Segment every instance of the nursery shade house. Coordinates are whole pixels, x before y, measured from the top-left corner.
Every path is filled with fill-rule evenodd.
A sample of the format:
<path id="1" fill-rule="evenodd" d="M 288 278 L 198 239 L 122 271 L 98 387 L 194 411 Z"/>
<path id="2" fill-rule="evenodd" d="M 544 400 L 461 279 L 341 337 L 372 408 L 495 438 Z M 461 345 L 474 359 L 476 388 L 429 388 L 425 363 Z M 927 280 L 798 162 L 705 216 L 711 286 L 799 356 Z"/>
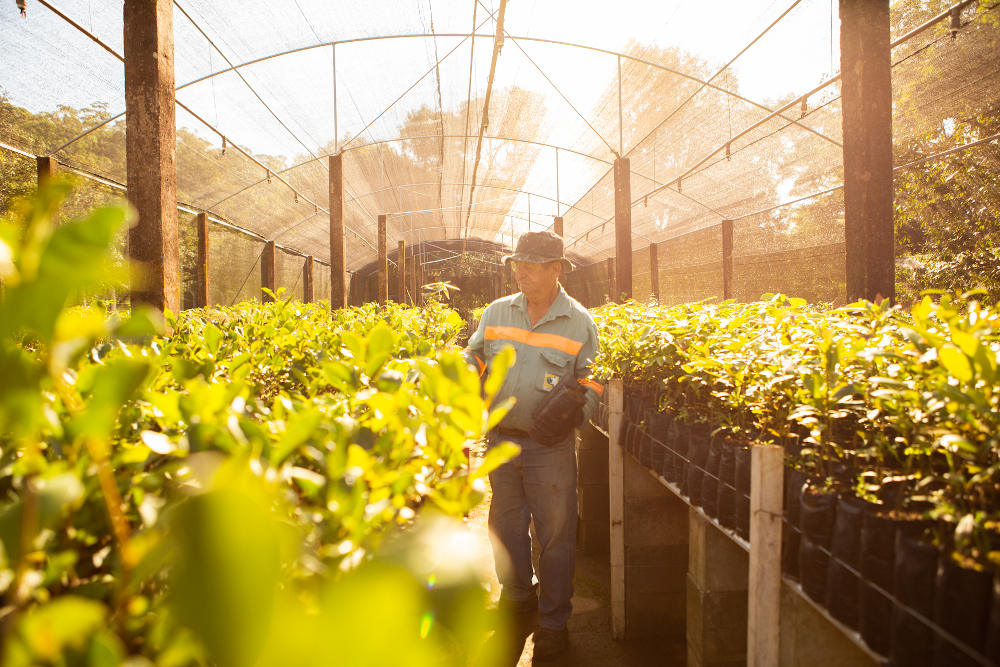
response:
<path id="1" fill-rule="evenodd" d="M 454 639 L 430 612 L 435 595 L 467 602 L 432 571 L 414 570 L 414 605 L 398 604 L 399 586 L 366 599 L 364 614 L 322 592 L 374 562 L 391 525 L 413 537 L 425 504 L 463 518 L 482 500 L 483 478 L 519 452 L 486 439 L 506 408 L 492 404 L 514 355 L 501 350 L 484 379 L 455 343 L 475 324 L 474 308 L 517 289 L 503 260 L 526 231 L 552 230 L 574 266 L 561 281 L 593 314 L 602 342 L 589 370 L 604 389 L 599 407 L 575 432 L 579 550 L 608 556 L 609 634 L 615 639 L 681 637 L 688 664 L 880 664 L 985 665 L 1000 662 L 999 487 L 1000 417 L 1000 3 L 983 0 L 619 0 L 0 0 L 0 509 L 1 662 L 84 647 L 44 614 L 89 613 L 88 649 L 162 657 L 187 644 L 209 664 L 249 664 L 262 614 L 240 594 L 255 587 L 281 604 L 262 661 L 302 648 L 302 664 L 352 663 L 348 649 L 434 657 Z M 249 557 L 277 544 L 277 513 L 245 514 L 246 544 L 208 526 L 198 508 L 232 479 L 159 513 L 208 452 L 267 482 L 302 538 L 281 569 Z M 390 609 L 403 629 L 360 638 L 349 620 L 381 617 Z M 198 554 L 206 534 L 226 545 L 214 563 Z M 200 582 L 227 582 L 241 595 L 206 595 Z M 174 565 L 164 568 L 129 547 L 138 541 Z M 127 601 L 134 580 L 150 594 L 151 607 Z M 323 617 L 309 599 L 344 621 L 301 628 Z M 477 610 L 486 591 L 468 572 Z M 247 562 L 242 580 L 216 576 Z M 193 630 L 190 639 L 153 617 Z M 479 644 L 482 618 L 465 639 Z"/>
<path id="2" fill-rule="evenodd" d="M 0 13 L 0 80 L 6 117 L 0 118 L 0 152 L 9 171 L 58 168 L 87 176 L 89 202 L 129 192 L 143 222 L 131 235 L 132 256 L 164 267 L 153 290 L 165 304 L 227 303 L 257 295 L 260 284 L 282 287 L 301 298 L 375 295 L 360 288 L 378 272 L 381 242 L 390 274 L 401 264 L 413 276 L 379 283 L 407 299 L 425 262 L 449 262 L 466 254 L 501 286 L 499 257 L 525 230 L 559 231 L 578 269 L 565 280 L 571 292 L 589 305 L 626 295 L 672 303 L 712 297 L 754 298 L 779 291 L 824 301 L 893 295 L 892 181 L 908 170 L 947 169 L 949 155 L 996 164 L 995 124 L 978 123 L 998 98 L 995 10 L 977 3 L 861 3 L 820 0 L 724 3 L 709 11 L 702 3 L 475 1 L 126 2 L 10 0 Z M 989 193 L 969 187 L 966 198 L 989 198 Z"/>

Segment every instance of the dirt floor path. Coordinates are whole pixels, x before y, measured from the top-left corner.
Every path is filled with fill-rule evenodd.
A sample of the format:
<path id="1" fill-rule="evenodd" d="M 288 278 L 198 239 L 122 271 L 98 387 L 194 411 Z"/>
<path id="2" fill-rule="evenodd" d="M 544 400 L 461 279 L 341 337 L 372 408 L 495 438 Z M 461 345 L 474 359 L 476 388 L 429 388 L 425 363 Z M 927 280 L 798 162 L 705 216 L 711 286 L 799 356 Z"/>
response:
<path id="1" fill-rule="evenodd" d="M 515 636 L 506 639 L 511 666 L 526 667 L 532 665 L 589 667 L 644 667 L 649 666 L 668 667 L 685 665 L 686 649 L 682 642 L 667 642 L 654 638 L 646 640 L 615 641 L 611 635 L 609 592 L 609 568 L 607 555 L 589 556 L 578 552 L 574 584 L 573 611 L 568 627 L 570 635 L 570 648 L 567 654 L 556 660 L 542 662 L 533 660 L 533 644 L 532 637 L 534 618 L 527 619 L 512 631 Z M 468 524 L 487 546 L 483 551 L 482 575 L 489 584 L 490 598 L 494 602 L 499 598 L 500 589 L 493 566 L 487 524 L 489 502 L 488 498 L 468 516 Z"/>

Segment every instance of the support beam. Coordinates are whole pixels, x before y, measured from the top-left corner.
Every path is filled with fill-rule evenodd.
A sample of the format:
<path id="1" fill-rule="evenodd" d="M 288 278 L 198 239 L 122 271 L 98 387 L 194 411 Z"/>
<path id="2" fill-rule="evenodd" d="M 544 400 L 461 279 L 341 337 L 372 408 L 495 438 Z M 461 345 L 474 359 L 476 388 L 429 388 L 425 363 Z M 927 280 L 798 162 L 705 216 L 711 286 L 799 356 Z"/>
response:
<path id="1" fill-rule="evenodd" d="M 624 476 L 625 454 L 622 440 L 624 401 L 622 380 L 613 378 L 608 384 L 609 434 L 609 507 L 610 533 L 610 594 L 612 637 L 617 640 L 624 639 L 626 630 L 625 605 L 625 553 L 624 514 L 625 492 Z"/>
<path id="2" fill-rule="evenodd" d="M 661 303 L 660 302 L 659 269 L 658 244 L 654 242 L 649 245 L 650 277 L 651 292 L 657 304 Z"/>
<path id="3" fill-rule="evenodd" d="M 133 300 L 176 312 L 180 310 L 180 290 L 176 182 L 176 142 L 173 13 L 172 0 L 128 0 L 123 8 L 125 66 L 124 78 L 127 117 L 126 146 L 128 197 L 138 214 L 138 223 L 129 231 L 129 253 L 131 258 L 141 263 L 145 273 L 142 285 L 133 289 Z"/>
<path id="4" fill-rule="evenodd" d="M 385 304 L 388 300 L 388 273 L 387 250 L 387 216 L 382 214 L 377 217 L 377 301 Z"/>
<path id="5" fill-rule="evenodd" d="M 344 210 L 343 152 L 329 157 L 330 249 L 330 305 L 331 309 L 347 308 L 348 304 L 348 277 L 346 271 L 346 244 Z"/>
<path id="6" fill-rule="evenodd" d="M 616 262 L 614 257 L 610 257 L 606 260 L 607 264 L 608 290 L 608 302 L 615 302 L 614 296 L 616 293 L 616 270 L 615 266 Z"/>
<path id="7" fill-rule="evenodd" d="M 552 230 L 554 234 L 562 238 L 564 235 L 563 216 L 556 216 L 553 220 Z"/>
<path id="8" fill-rule="evenodd" d="M 405 305 L 407 300 L 406 297 L 406 277 L 405 240 L 398 240 L 398 247 L 397 271 L 398 285 L 398 302 Z"/>
<path id="9" fill-rule="evenodd" d="M 306 303 L 313 303 L 315 300 L 314 275 L 314 256 L 308 255 L 305 259 L 303 266 L 303 301 Z"/>
<path id="10" fill-rule="evenodd" d="M 197 253 L 197 278 L 196 307 L 205 307 L 209 305 L 209 249 L 208 216 L 204 211 L 197 215 L 196 221 L 198 238 Z"/>
<path id="11" fill-rule="evenodd" d="M 732 253 L 733 249 L 732 245 L 733 239 L 733 220 L 727 220 L 721 221 L 722 231 L 722 251 L 723 295 L 724 300 L 734 298 L 733 285 L 733 257 Z"/>
<path id="12" fill-rule="evenodd" d="M 408 262 L 411 285 L 410 294 L 411 300 L 411 304 L 415 306 L 418 304 L 417 280 L 419 257 L 419 253 L 415 252 L 416 248 L 411 251 L 410 261 Z"/>
<path id="13" fill-rule="evenodd" d="M 57 159 L 49 156 L 36 156 L 37 178 L 37 182 L 39 187 L 45 186 L 52 181 L 59 171 Z"/>
<path id="14" fill-rule="evenodd" d="M 623 301 L 632 297 L 632 253 L 631 230 L 631 211 L 630 162 L 628 158 L 618 158 L 614 164 L 615 206 L 615 237 L 616 273 L 615 290 L 612 294 L 611 302 Z"/>
<path id="15" fill-rule="evenodd" d="M 276 291 L 276 245 L 273 240 L 266 243 L 261 256 L 261 287 L 269 289 L 272 293 Z M 265 292 L 262 292 L 262 302 L 266 303 L 275 301 L 274 297 Z"/>
<path id="16" fill-rule="evenodd" d="M 751 513 L 748 597 L 747 666 L 752 667 L 778 665 L 780 656 L 780 620 L 782 575 L 781 566 L 784 454 L 783 447 L 756 445 L 751 449 Z"/>
<path id="17" fill-rule="evenodd" d="M 36 156 L 37 180 L 37 184 L 40 189 L 51 183 L 55 178 L 59 171 L 57 159 L 47 156 Z M 59 215 L 57 209 L 53 214 L 52 225 L 59 225 Z"/>
<path id="18" fill-rule="evenodd" d="M 892 154 L 891 78 L 889 0 L 840 0 L 843 146 L 847 296 L 849 301 L 863 298 L 874 300 L 895 299 Z"/>

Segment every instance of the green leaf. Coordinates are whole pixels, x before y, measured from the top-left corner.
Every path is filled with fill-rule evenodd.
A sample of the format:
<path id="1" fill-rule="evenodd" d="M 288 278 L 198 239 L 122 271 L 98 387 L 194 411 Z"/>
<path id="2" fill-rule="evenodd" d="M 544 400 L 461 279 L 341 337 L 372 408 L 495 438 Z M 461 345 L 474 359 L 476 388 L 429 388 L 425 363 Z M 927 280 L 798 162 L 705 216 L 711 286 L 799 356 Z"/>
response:
<path id="1" fill-rule="evenodd" d="M 513 365 L 516 359 L 516 350 L 511 346 L 506 346 L 499 353 L 495 355 L 490 365 L 488 378 L 484 384 L 484 392 L 486 400 L 490 403 L 502 385 L 508 371 Z"/>
<path id="2" fill-rule="evenodd" d="M 93 383 L 84 412 L 74 423 L 74 429 L 77 436 L 87 437 L 106 438 L 111 432 L 119 411 L 126 401 L 133 397 L 146 380 L 152 365 L 144 359 L 126 358 L 119 358 L 97 369 L 92 379 Z"/>
<path id="3" fill-rule="evenodd" d="M 107 611 L 104 605 L 97 601 L 76 596 L 67 595 L 56 599 L 51 602 L 29 612 L 19 623 L 18 633 L 25 646 L 34 658 L 48 662 L 57 662 L 70 647 L 80 650 L 87 646 L 92 635 L 99 630 L 104 621 Z"/>
<path id="4" fill-rule="evenodd" d="M 175 561 L 169 572 L 171 594 L 170 602 L 179 620 L 199 638 L 217 664 L 224 666 L 252 665 L 272 621 L 272 612 L 280 568 L 280 532 L 276 518 L 267 507 L 268 500 L 233 484 L 190 498 L 177 508 L 171 521 L 170 538 L 175 550 Z"/>
<path id="5" fill-rule="evenodd" d="M 487 431 L 491 430 L 497 426 L 512 408 L 516 402 L 516 397 L 512 396 L 505 399 L 498 404 L 491 407 L 486 427 Z"/>
<path id="6" fill-rule="evenodd" d="M 470 478 L 474 480 L 486 477 L 490 473 L 520 454 L 521 448 L 517 444 L 510 442 L 501 442 L 487 450 L 485 457 L 478 467 L 471 473 Z"/>
<path id="7" fill-rule="evenodd" d="M 964 382 L 968 382 L 972 380 L 973 376 L 973 369 L 968 357 L 959 349 L 950 345 L 939 348 L 939 360 L 948 372 L 954 377 Z"/>
<path id="8" fill-rule="evenodd" d="M 278 443 L 270 452 L 270 461 L 272 465 L 279 466 L 291 454 L 309 439 L 313 435 L 320 423 L 322 416 L 318 411 L 308 409 L 292 415 L 288 421 Z"/>

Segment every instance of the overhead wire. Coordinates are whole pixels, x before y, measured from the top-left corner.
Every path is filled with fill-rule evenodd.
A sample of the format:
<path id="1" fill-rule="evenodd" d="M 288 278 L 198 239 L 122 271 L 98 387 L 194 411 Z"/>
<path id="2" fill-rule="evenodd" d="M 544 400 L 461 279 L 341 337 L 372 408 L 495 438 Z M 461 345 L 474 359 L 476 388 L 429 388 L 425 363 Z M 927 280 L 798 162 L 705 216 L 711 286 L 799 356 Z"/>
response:
<path id="1" fill-rule="evenodd" d="M 54 7 L 46 0 L 39 0 L 40 3 L 104 49 L 124 64 L 124 57 L 105 43 L 101 39 Z M 245 157 L 263 169 L 270 171 L 266 166 L 218 129 L 209 123 L 179 100 L 175 99 L 175 104 L 183 109 L 193 117 L 214 132 Z M 282 177 L 270 172 L 291 190 L 295 196 L 314 206 L 319 206 L 318 204 L 306 196 Z M 345 226 L 347 230 L 354 234 L 358 238 L 374 249 L 375 247 L 368 239 L 352 228 Z M 322 207 L 319 208 L 329 215 L 329 210 Z"/>
<path id="2" fill-rule="evenodd" d="M 500 5 L 496 20 L 496 32 L 494 38 L 494 46 L 483 104 L 483 110 L 481 118 L 469 194 L 469 206 L 466 212 L 465 226 L 467 229 L 471 216 L 471 209 L 475 194 L 475 190 L 478 167 L 480 162 L 483 136 L 489 121 L 489 108 L 498 59 L 503 45 L 503 24 L 506 10 L 507 0 L 500 0 Z M 466 229 L 463 238 L 468 239 L 468 230 Z"/>

